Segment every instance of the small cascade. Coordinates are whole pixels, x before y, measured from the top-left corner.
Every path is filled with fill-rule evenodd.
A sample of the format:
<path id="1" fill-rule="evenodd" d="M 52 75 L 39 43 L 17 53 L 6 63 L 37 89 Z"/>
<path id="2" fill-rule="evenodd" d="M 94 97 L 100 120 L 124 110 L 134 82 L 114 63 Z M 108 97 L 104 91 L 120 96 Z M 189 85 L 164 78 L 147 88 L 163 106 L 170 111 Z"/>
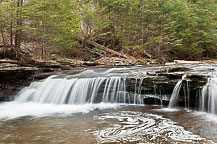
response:
<path id="1" fill-rule="evenodd" d="M 141 102 L 136 100 L 134 102 L 130 100 L 129 95 L 126 91 L 126 80 L 120 77 L 108 77 L 86 78 L 70 78 L 70 76 L 63 78 L 56 76 L 52 76 L 41 82 L 33 82 L 29 87 L 22 90 L 16 99 L 17 102 L 28 102 L 28 101 L 40 103 L 64 104 L 75 104 L 94 103 L 98 103 L 102 102 L 107 103 L 133 103 L 137 104 L 138 101 L 139 105 Z"/>
<path id="2" fill-rule="evenodd" d="M 189 80 L 186 80 L 186 84 L 184 84 L 183 89 L 184 93 L 185 107 L 186 108 L 188 108 L 189 110 L 190 106 L 190 91 L 189 84 Z"/>
<path id="3" fill-rule="evenodd" d="M 189 84 L 189 80 L 186 80 L 187 86 L 186 84 L 187 91 L 187 95 L 188 103 L 186 105 L 189 110 L 190 106 L 190 93 Z"/>
<path id="4" fill-rule="evenodd" d="M 142 94 L 142 89 L 143 89 L 142 85 L 144 78 L 139 78 L 141 79 L 136 79 L 135 87 L 134 98 L 134 102 L 132 103 L 137 104 L 144 104 L 142 95 L 141 92 Z M 137 85 L 138 83 L 138 87 Z"/>
<path id="5" fill-rule="evenodd" d="M 169 107 L 170 108 L 174 108 L 176 106 L 179 96 L 180 88 L 181 90 L 183 79 L 184 81 L 187 75 L 183 75 L 181 80 L 179 80 L 173 90 L 172 94 L 169 104 L 168 108 Z"/>
<path id="6" fill-rule="evenodd" d="M 217 113 L 217 77 L 211 77 L 213 78 L 208 78 L 206 85 L 204 86 L 201 93 L 202 93 L 201 96 L 201 105 L 200 107 L 202 111 L 205 111 L 210 113 L 215 114 Z"/>

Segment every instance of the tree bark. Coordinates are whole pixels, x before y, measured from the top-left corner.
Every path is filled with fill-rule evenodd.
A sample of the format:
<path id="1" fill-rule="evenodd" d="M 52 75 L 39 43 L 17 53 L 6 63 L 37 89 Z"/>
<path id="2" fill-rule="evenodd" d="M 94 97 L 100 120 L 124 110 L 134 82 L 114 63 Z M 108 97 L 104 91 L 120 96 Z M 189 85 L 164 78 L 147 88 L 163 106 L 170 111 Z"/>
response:
<path id="1" fill-rule="evenodd" d="M 17 26 L 17 29 L 15 33 L 15 48 L 18 53 L 20 51 L 21 41 L 21 32 L 22 32 L 20 28 L 22 25 L 22 21 L 20 17 L 18 16 L 20 16 L 20 12 L 19 7 L 20 9 L 23 5 L 23 0 L 18 0 L 17 3 L 17 18 L 16 22 Z"/>
<path id="2" fill-rule="evenodd" d="M 12 48 L 13 45 L 13 24 L 12 15 L 11 13 L 11 17 L 10 28 L 10 44 Z"/>
<path id="3" fill-rule="evenodd" d="M 2 37 L 3 45 L 6 46 L 5 37 L 4 36 L 4 32 L 2 30 Z"/>

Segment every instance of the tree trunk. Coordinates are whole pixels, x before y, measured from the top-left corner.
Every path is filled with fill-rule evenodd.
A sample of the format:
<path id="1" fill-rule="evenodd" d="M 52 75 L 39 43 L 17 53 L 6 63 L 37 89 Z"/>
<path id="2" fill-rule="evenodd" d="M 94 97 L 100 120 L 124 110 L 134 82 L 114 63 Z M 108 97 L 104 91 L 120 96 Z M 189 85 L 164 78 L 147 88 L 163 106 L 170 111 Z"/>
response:
<path id="1" fill-rule="evenodd" d="M 11 13 L 11 17 L 10 28 L 10 44 L 12 48 L 13 45 L 13 24 L 12 15 Z"/>
<path id="2" fill-rule="evenodd" d="M 2 37 L 3 45 L 6 46 L 5 37 L 4 36 L 4 32 L 2 30 Z"/>
<path id="3" fill-rule="evenodd" d="M 15 48 L 17 52 L 20 52 L 21 40 L 21 34 L 22 30 L 20 28 L 22 25 L 22 21 L 20 17 L 20 10 L 19 10 L 23 5 L 23 0 L 18 0 L 17 3 L 17 19 L 16 23 L 17 25 L 17 29 L 15 33 Z"/>

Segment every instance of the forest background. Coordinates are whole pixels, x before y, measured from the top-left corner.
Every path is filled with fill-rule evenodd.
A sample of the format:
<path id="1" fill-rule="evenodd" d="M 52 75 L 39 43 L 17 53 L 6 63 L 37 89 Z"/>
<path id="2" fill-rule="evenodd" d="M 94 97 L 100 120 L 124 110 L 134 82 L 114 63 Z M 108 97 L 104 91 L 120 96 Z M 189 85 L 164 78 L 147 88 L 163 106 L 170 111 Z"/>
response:
<path id="1" fill-rule="evenodd" d="M 26 54 L 30 57 L 34 57 L 40 59 L 50 59 L 54 54 L 66 58 L 73 58 L 90 61 L 94 60 L 106 55 L 106 56 L 133 57 L 137 59 L 156 59 L 160 61 L 170 61 L 176 59 L 196 60 L 216 58 L 217 50 L 217 0 L 0 0 L 0 58 L 6 57 L 25 61 Z"/>

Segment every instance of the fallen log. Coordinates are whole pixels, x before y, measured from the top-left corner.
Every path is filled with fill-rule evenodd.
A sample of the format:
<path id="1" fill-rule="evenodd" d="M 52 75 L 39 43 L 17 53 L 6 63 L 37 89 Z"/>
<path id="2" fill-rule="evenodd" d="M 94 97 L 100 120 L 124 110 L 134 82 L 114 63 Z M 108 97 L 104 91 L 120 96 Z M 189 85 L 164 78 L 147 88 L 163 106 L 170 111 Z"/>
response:
<path id="1" fill-rule="evenodd" d="M 147 52 L 145 50 L 143 51 L 145 55 L 149 58 L 152 58 L 152 55 Z"/>
<path id="2" fill-rule="evenodd" d="M 111 53 L 120 57 L 122 57 L 128 59 L 129 57 L 116 51 L 115 51 L 103 46 L 104 45 L 101 45 L 93 41 L 87 40 L 87 44 L 88 43 L 94 46 L 95 46 L 95 47 L 105 51 Z"/>

